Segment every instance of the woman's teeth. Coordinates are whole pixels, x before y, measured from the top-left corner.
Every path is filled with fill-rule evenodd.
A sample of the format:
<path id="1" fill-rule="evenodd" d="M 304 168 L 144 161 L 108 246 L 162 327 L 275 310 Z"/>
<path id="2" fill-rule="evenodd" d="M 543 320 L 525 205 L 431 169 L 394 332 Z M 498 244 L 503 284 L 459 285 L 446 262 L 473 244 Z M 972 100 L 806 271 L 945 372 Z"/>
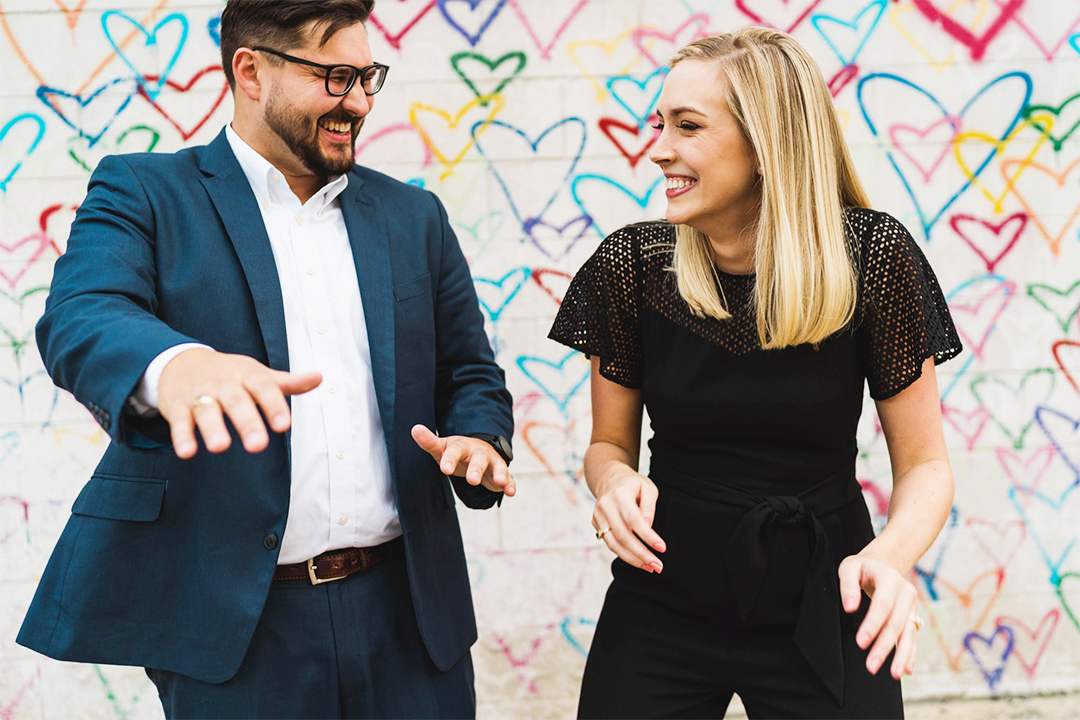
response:
<path id="1" fill-rule="evenodd" d="M 696 183 L 696 180 L 673 178 L 669 178 L 667 181 L 667 190 L 674 190 L 686 188 Z"/>

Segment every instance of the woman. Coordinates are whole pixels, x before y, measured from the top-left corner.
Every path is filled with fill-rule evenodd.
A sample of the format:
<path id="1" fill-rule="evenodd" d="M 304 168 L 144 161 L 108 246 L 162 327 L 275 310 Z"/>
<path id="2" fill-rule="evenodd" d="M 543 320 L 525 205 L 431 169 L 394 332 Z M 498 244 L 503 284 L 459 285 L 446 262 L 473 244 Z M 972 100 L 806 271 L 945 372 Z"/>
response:
<path id="1" fill-rule="evenodd" d="M 581 717 L 716 717 L 737 692 L 751 717 L 901 717 L 900 677 L 912 671 L 919 620 L 909 571 L 939 533 L 951 507 L 953 482 L 942 434 L 934 367 L 962 349 L 936 279 L 918 247 L 899 221 L 871 209 L 853 167 L 823 78 L 805 51 L 784 32 L 750 28 L 696 42 L 676 53 L 657 107 L 660 135 L 650 154 L 668 178 L 667 221 L 630 225 L 609 236 L 574 278 L 550 337 L 592 356 L 593 432 L 585 463 L 586 481 L 597 499 L 593 520 L 598 535 L 618 557 L 586 666 L 579 708 Z M 887 526 L 876 539 L 853 469 L 865 377 L 889 447 L 894 483 Z M 654 428 L 649 478 L 637 472 L 643 405 Z"/>

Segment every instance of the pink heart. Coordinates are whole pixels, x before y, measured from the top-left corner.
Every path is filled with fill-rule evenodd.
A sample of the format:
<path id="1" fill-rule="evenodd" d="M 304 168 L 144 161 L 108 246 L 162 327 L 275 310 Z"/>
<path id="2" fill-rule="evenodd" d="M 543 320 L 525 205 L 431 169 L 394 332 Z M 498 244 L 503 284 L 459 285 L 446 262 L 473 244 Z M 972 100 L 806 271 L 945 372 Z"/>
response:
<path id="1" fill-rule="evenodd" d="M 956 214 L 950 220 L 950 225 L 954 231 L 983 261 L 986 265 L 988 272 L 993 273 L 996 266 L 1013 248 L 1026 227 L 1029 219 L 1027 214 L 1023 212 L 1017 212 L 997 224 L 966 214 Z M 980 225 L 984 228 L 991 231 L 993 238 L 989 240 L 994 244 L 994 249 L 985 251 L 978 243 L 979 238 L 975 238 L 961 226 L 975 225 Z M 1006 225 L 1016 224 L 1015 231 L 1004 232 Z M 984 243 L 987 239 L 984 233 L 981 238 Z"/>
<path id="2" fill-rule="evenodd" d="M 920 129 L 906 125 L 893 125 L 888 130 L 888 135 L 892 143 L 896 148 L 922 175 L 925 182 L 929 182 L 933 174 L 952 148 L 952 143 L 960 132 L 961 117 L 945 116 L 924 129 Z M 946 123 L 952 127 L 952 133 L 947 142 L 936 140 L 929 144 L 940 148 L 940 152 L 928 170 L 909 153 L 899 138 L 900 134 L 914 135 L 917 142 L 921 142 L 930 134 Z"/>

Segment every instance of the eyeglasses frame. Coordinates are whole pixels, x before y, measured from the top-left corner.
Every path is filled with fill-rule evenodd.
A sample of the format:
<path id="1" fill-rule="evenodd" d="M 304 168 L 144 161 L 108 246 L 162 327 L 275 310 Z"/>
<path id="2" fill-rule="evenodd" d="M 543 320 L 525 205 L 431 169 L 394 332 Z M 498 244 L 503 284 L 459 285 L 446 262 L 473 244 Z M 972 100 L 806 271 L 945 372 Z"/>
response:
<path id="1" fill-rule="evenodd" d="M 294 56 L 263 46 L 251 47 L 251 50 L 269 53 L 290 62 L 320 69 L 325 71 L 325 89 L 328 94 L 335 97 L 343 97 L 349 94 L 355 85 L 357 79 L 361 78 L 366 71 L 373 69 L 383 69 L 383 79 L 378 88 L 372 92 L 364 91 L 366 96 L 371 96 L 377 93 L 385 82 L 389 69 L 388 65 L 377 63 L 360 68 L 347 64 L 322 64 Z M 330 90 L 330 79 L 332 72 L 339 68 L 347 68 L 355 72 L 346 90 L 338 94 Z"/>

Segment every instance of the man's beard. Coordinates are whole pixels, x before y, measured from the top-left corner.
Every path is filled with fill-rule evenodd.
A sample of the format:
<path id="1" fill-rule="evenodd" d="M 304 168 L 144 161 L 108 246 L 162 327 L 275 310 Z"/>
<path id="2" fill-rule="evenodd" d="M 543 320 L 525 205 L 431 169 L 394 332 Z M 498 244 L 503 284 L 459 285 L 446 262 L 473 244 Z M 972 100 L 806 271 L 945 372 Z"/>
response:
<path id="1" fill-rule="evenodd" d="M 342 155 L 328 156 L 321 147 L 319 126 L 294 106 L 286 102 L 278 88 L 273 89 L 267 104 L 265 118 L 268 125 L 282 140 L 294 155 L 311 171 L 317 175 L 326 177 L 347 174 L 355 166 L 355 142 L 362 120 L 353 131 L 348 153 Z M 329 118 L 345 122 L 352 122 L 352 118 Z M 308 134 L 305 130 L 310 123 L 313 128 L 313 134 Z"/>

